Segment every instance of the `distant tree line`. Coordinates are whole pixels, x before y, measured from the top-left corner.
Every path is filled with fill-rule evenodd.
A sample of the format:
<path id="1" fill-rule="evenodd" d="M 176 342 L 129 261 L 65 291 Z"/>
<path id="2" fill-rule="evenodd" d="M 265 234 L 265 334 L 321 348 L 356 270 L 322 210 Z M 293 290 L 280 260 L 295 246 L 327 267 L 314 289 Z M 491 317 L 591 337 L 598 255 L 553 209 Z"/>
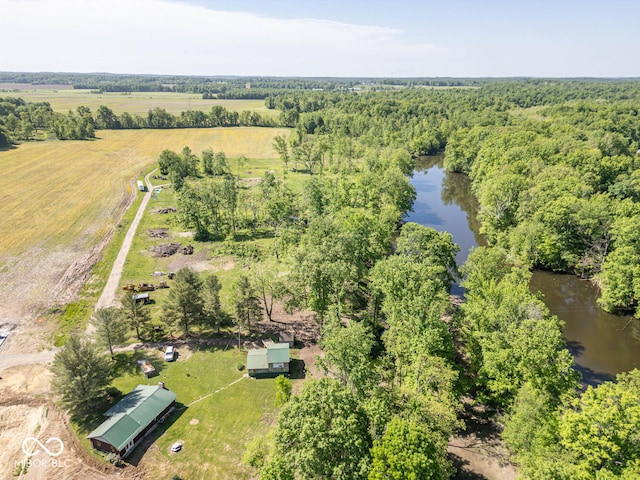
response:
<path id="1" fill-rule="evenodd" d="M 351 78 L 335 77 L 310 78 L 296 77 L 268 77 L 202 76 L 158 75 L 136 75 L 97 73 L 82 74 L 78 73 L 39 73 L 17 72 L 0 72 L 0 82 L 31 84 L 35 85 L 50 84 L 70 85 L 77 89 L 88 89 L 103 92 L 182 92 L 186 93 L 231 94 L 238 95 L 240 90 L 257 89 L 280 90 L 347 90 L 358 85 L 381 86 L 477 86 L 497 80 L 494 79 L 430 78 L 377 78 L 355 77 Z"/>
<path id="2" fill-rule="evenodd" d="M 19 141 L 31 140 L 40 131 L 50 131 L 60 140 L 73 140 L 94 138 L 96 129 L 140 129 L 201 128 L 247 126 L 279 127 L 278 120 L 266 118 L 254 111 L 244 111 L 240 112 L 230 111 L 219 105 L 214 105 L 208 113 L 200 111 L 185 111 L 178 115 L 174 115 L 161 108 L 157 107 L 149 110 L 146 115 L 124 113 L 117 115 L 109 107 L 101 106 L 93 114 L 88 107 L 82 106 L 65 114 L 54 112 L 48 102 L 29 103 L 19 98 L 5 97 L 0 99 L 0 145 L 7 145 Z"/>

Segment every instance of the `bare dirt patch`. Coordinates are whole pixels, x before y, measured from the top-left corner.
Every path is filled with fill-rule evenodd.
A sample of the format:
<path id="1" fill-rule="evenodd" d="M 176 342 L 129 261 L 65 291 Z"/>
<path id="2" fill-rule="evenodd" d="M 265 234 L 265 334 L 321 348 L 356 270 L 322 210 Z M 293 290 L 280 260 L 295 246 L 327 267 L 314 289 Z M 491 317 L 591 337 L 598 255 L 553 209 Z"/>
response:
<path id="1" fill-rule="evenodd" d="M 56 327 L 56 322 L 48 320 L 46 316 L 41 317 L 25 319 L 20 323 L 14 323 L 0 324 L 0 331 L 6 330 L 10 332 L 9 337 L 0 348 L 0 354 L 5 355 L 28 353 L 33 353 L 52 348 L 52 344 L 47 339 L 51 337 Z M 0 360 L 0 365 L 2 364 L 2 360 Z"/>
<path id="2" fill-rule="evenodd" d="M 480 406 L 473 406 L 468 400 L 465 404 L 464 418 L 467 430 L 464 434 L 450 439 L 448 449 L 449 456 L 457 470 L 457 474 L 452 478 L 460 480 L 478 479 L 495 480 L 516 480 L 517 472 L 513 465 L 509 462 L 507 450 L 499 436 L 499 427 Z"/>
<path id="3" fill-rule="evenodd" d="M 59 305 L 75 300 L 77 294 L 88 278 L 92 267 L 98 259 L 104 242 L 84 252 L 81 247 L 55 248 L 43 245 L 30 248 L 18 257 L 5 258 L 4 264 L 0 263 L 0 323 L 18 326 L 28 319 L 33 320 L 36 314 L 54 305 Z"/>
<path id="4" fill-rule="evenodd" d="M 63 451 L 56 459 L 58 467 L 54 467 L 49 456 L 43 451 L 31 457 L 27 472 L 20 477 L 27 479 L 65 479 L 87 478 L 99 480 L 113 478 L 142 478 L 144 472 L 140 469 L 117 469 L 91 456 L 79 443 L 69 426 L 67 416 L 59 411 L 51 401 L 50 388 L 51 374 L 43 365 L 26 365 L 1 371 L 0 387 L 3 391 L 0 400 L 0 464 L 2 468 L 3 478 L 11 478 L 12 473 L 29 459 L 22 449 L 23 440 L 28 437 L 34 437 L 44 444 L 49 438 L 58 437 L 63 442 Z M 32 451 L 34 444 L 27 441 L 26 449 Z M 55 444 L 46 444 L 53 449 Z"/>
<path id="5" fill-rule="evenodd" d="M 197 272 L 208 271 L 215 271 L 216 268 L 209 259 L 208 253 L 204 251 L 198 251 L 191 255 L 179 255 L 174 258 L 172 258 L 168 266 L 169 270 L 175 272 L 185 267 L 188 267 Z"/>

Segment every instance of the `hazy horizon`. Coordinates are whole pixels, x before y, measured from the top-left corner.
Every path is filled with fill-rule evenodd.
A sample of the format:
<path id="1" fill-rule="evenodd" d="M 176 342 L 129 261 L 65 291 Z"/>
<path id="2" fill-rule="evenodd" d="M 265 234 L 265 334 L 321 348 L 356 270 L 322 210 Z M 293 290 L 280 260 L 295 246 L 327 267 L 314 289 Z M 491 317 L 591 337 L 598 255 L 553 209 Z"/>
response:
<path id="1" fill-rule="evenodd" d="M 640 78 L 640 64 L 636 61 L 640 35 L 635 19 L 640 17 L 640 3 L 629 0 L 612 0 L 606 3 L 589 0 L 489 1 L 453 0 L 448 2 L 396 0 L 371 0 L 306 2 L 283 0 L 0 0 L 0 42 L 7 46 L 0 59 L 0 72 L 59 72 L 207 76 L 381 78 Z"/>

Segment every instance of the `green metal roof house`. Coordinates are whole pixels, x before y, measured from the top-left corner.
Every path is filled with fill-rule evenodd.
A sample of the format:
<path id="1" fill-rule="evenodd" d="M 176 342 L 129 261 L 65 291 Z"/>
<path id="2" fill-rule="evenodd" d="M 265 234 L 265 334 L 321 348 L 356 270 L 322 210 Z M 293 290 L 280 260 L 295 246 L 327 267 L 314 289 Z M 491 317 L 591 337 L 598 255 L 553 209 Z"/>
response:
<path id="1" fill-rule="evenodd" d="M 116 453 L 123 457 L 129 454 L 146 434 L 150 432 L 172 411 L 175 406 L 177 394 L 164 388 L 164 384 L 161 382 L 156 386 L 139 385 L 131 392 L 104 414 L 108 419 L 87 436 L 91 441 L 94 448 L 109 453 Z"/>
<path id="2" fill-rule="evenodd" d="M 259 376 L 273 374 L 284 374 L 289 373 L 289 366 L 290 360 L 289 347 L 289 343 L 278 343 L 268 345 L 267 348 L 249 350 L 247 357 L 247 369 L 250 376 Z"/>

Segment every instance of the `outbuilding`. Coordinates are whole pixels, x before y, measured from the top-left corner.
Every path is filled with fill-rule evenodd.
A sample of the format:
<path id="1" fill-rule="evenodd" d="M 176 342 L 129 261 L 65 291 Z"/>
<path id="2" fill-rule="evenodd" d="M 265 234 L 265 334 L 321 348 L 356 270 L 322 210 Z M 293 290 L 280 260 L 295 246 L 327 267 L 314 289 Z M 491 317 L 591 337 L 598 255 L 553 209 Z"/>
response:
<path id="1" fill-rule="evenodd" d="M 286 330 L 288 331 L 283 331 L 279 332 L 279 343 L 284 343 L 288 344 L 290 348 L 294 348 L 295 338 L 295 332 L 292 330 Z"/>
<path id="2" fill-rule="evenodd" d="M 103 415 L 109 418 L 87 436 L 94 448 L 109 453 L 115 453 L 124 458 L 139 444 L 141 440 L 169 415 L 175 407 L 177 394 L 166 389 L 161 381 L 158 386 L 139 385 Z"/>
<path id="3" fill-rule="evenodd" d="M 253 349 L 248 352 L 247 359 L 247 368 L 249 375 L 254 377 L 287 374 L 289 373 L 290 355 L 288 343 L 277 343 L 268 345 L 265 349 Z"/>

